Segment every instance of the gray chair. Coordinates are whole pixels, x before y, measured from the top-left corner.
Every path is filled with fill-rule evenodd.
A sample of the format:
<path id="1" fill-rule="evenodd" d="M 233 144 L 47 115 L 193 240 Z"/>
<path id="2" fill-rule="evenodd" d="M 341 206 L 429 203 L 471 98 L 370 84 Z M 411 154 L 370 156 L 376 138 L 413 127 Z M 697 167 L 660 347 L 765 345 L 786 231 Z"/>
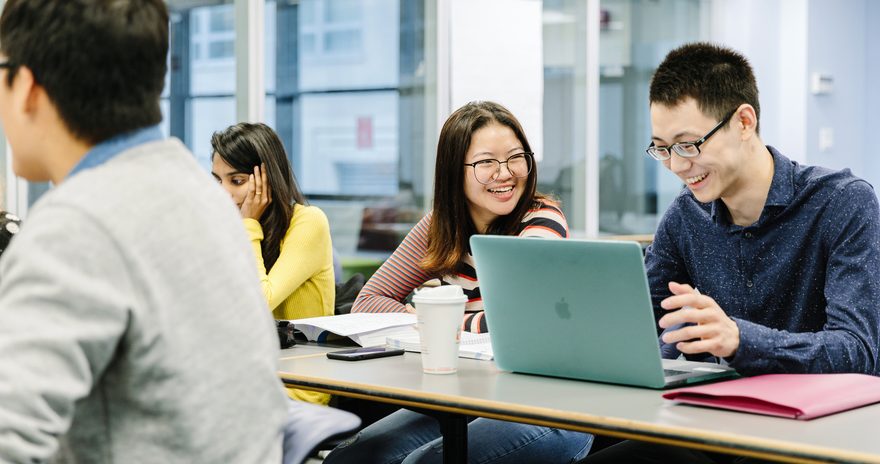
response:
<path id="1" fill-rule="evenodd" d="M 361 421 L 356 415 L 338 409 L 292 400 L 288 401 L 288 412 L 283 431 L 283 464 L 301 464 L 318 450 L 324 442 L 348 435 L 359 427 Z"/>

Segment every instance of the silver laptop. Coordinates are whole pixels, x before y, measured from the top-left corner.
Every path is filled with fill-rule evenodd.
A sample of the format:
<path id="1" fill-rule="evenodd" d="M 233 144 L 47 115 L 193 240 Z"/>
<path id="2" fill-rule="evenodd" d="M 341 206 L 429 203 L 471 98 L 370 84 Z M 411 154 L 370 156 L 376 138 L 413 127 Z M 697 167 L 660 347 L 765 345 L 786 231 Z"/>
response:
<path id="1" fill-rule="evenodd" d="M 641 249 L 636 242 L 565 240 L 476 235 L 470 239 L 496 363 L 502 369 L 517 372 L 655 388 L 667 388 L 735 376 L 735 371 L 728 366 L 679 360 L 661 360 L 658 336 Z"/>

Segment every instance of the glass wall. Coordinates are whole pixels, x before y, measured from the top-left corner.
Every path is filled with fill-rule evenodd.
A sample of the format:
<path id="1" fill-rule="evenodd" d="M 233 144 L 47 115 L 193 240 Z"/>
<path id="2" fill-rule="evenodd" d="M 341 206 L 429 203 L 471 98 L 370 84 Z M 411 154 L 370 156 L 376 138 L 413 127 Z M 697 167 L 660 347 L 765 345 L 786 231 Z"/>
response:
<path id="1" fill-rule="evenodd" d="M 668 51 L 681 43 L 699 39 L 701 28 L 701 0 L 602 0 L 599 7 L 598 46 L 588 43 L 587 2 L 580 0 L 544 0 L 542 9 L 543 71 L 543 135 L 544 153 L 539 165 L 539 189 L 560 198 L 574 236 L 585 235 L 589 199 L 587 182 L 598 182 L 599 234 L 652 234 L 660 215 L 680 188 L 678 180 L 646 155 L 644 149 L 650 140 L 650 124 L 648 108 L 648 88 L 653 71 Z M 598 120 L 598 173 L 587 172 L 587 122 L 589 105 L 587 87 L 587 55 L 598 49 L 599 63 Z"/>
<path id="2" fill-rule="evenodd" d="M 701 0 L 601 0 L 600 22 L 599 183 L 599 227 L 601 233 L 620 234 L 648 234 L 655 230 L 659 217 L 682 187 L 681 183 L 659 163 L 645 154 L 651 135 L 648 99 L 650 79 L 655 69 L 669 51 L 683 43 L 700 39 L 701 21 Z"/>
<path id="3" fill-rule="evenodd" d="M 450 53 L 452 37 L 437 44 L 438 31 L 449 25 L 436 25 L 438 4 L 463 5 L 460 0 L 267 0 L 265 4 L 265 121 L 278 131 L 289 153 L 297 179 L 311 202 L 323 208 L 330 218 L 335 245 L 342 255 L 389 253 L 430 206 L 437 130 L 447 114 L 440 114 L 437 91 L 455 94 L 453 69 L 438 69 L 437 56 Z M 537 85 L 537 127 L 528 128 L 530 138 L 542 141 L 538 188 L 559 198 L 575 235 L 584 235 L 588 202 L 598 202 L 600 233 L 651 233 L 660 215 L 680 188 L 678 181 L 643 153 L 650 136 L 647 95 L 651 73 L 667 51 L 681 43 L 700 38 L 702 0 L 600 0 L 597 44 L 588 44 L 587 0 L 544 0 L 540 2 L 540 61 L 543 65 L 540 78 L 518 84 L 515 72 L 506 87 Z M 236 122 L 235 8 L 232 1 L 175 0 L 169 3 L 172 11 L 169 74 L 162 100 L 164 132 L 184 141 L 207 170 L 210 164 L 210 134 Z M 588 106 L 587 95 L 587 56 L 596 49 L 599 55 L 598 123 L 598 173 L 586 171 Z M 496 14 L 480 20 L 505 23 L 505 10 L 499 7 Z M 28 188 L 31 203 L 48 185 L 33 185 Z M 587 195 L 587 182 L 598 182 L 598 200 Z"/>
<path id="4" fill-rule="evenodd" d="M 544 0 L 542 12 L 543 66 L 543 137 L 544 153 L 539 165 L 539 190 L 557 197 L 561 202 L 573 234 L 582 236 L 585 227 L 586 197 L 586 139 L 585 135 L 587 112 L 586 101 L 587 45 L 587 2 L 580 0 Z"/>
<path id="5" fill-rule="evenodd" d="M 210 139 L 213 132 L 224 128 L 236 122 L 235 105 L 235 27 L 234 6 L 231 0 L 224 2 L 213 2 L 205 6 L 191 6 L 192 1 L 179 7 L 172 1 L 171 34 L 171 47 L 169 77 L 162 104 L 167 116 L 163 124 L 169 134 L 182 140 L 193 152 L 202 166 L 210 169 Z"/>
<path id="6" fill-rule="evenodd" d="M 265 5 L 266 119 L 282 136 L 300 185 L 311 201 L 326 210 L 334 227 L 334 241 L 344 254 L 374 250 L 390 251 L 429 206 L 436 128 L 429 117 L 436 112 L 436 101 L 425 94 L 433 64 L 425 61 L 438 51 L 425 27 L 435 19 L 435 2 L 388 0 L 269 0 Z M 647 95 L 651 74 L 668 49 L 701 36 L 701 0 L 601 0 L 599 26 L 599 165 L 591 180 L 599 184 L 599 232 L 613 234 L 649 233 L 681 185 L 643 152 L 650 135 Z M 539 170 L 539 189 L 559 197 L 575 235 L 585 227 L 587 204 L 586 142 L 587 2 L 580 0 L 543 0 L 542 9 L 543 100 L 541 104 L 543 149 Z M 210 155 L 210 134 L 235 121 L 234 6 L 230 3 L 178 9 L 172 24 L 174 53 L 166 101 L 168 132 L 184 140 L 207 168 Z M 486 21 L 504 21 L 503 11 Z"/>
<path id="7" fill-rule="evenodd" d="M 426 89 L 433 81 L 427 56 L 436 48 L 433 32 L 426 33 L 426 25 L 432 27 L 435 8 L 433 0 L 267 0 L 264 7 L 265 107 L 264 121 L 278 131 L 287 150 L 298 181 L 310 202 L 324 209 L 330 220 L 334 244 L 342 256 L 361 255 L 385 257 L 429 207 L 426 201 L 431 185 L 425 179 L 424 159 L 433 164 L 432 149 L 436 139 L 434 99 Z M 210 166 L 210 134 L 236 122 L 235 6 L 232 1 L 177 0 L 169 3 L 172 8 L 170 72 L 162 103 L 165 132 L 184 141 L 207 170 Z"/>
<path id="8" fill-rule="evenodd" d="M 391 251 L 428 208 L 422 166 L 436 138 L 436 132 L 426 127 L 426 112 L 433 111 L 434 103 L 426 98 L 426 42 L 425 0 L 306 0 L 291 2 L 278 0 L 266 2 L 267 27 L 274 31 L 274 37 L 267 39 L 266 55 L 267 61 L 266 88 L 269 100 L 267 118 L 279 132 L 289 152 L 300 187 L 312 203 L 322 208 L 329 217 L 335 246 L 342 255 L 377 251 L 381 254 Z"/>
<path id="9" fill-rule="evenodd" d="M 768 44 L 763 30 L 802 30 L 811 39 L 820 35 L 806 13 L 794 19 L 775 6 L 749 8 L 731 15 L 726 3 L 703 0 L 265 0 L 265 120 L 281 133 L 300 181 L 311 200 L 326 209 L 334 227 L 334 242 L 346 253 L 392 249 L 412 224 L 430 207 L 434 147 L 439 127 L 459 96 L 462 83 L 482 90 L 466 98 L 494 98 L 493 88 L 526 89 L 517 101 L 528 101 L 526 111 L 514 108 L 516 114 L 532 116 L 527 128 L 530 139 L 540 141 L 539 181 L 541 190 L 559 196 L 575 236 L 597 231 L 606 234 L 651 233 L 661 213 L 682 187 L 679 181 L 642 152 L 649 141 L 648 86 L 652 72 L 668 50 L 686 41 L 711 38 L 744 50 L 756 66 L 763 94 L 777 108 L 800 107 L 811 97 L 779 84 L 778 58 L 791 40 Z M 243 0 L 167 0 L 171 11 L 169 73 L 162 99 L 163 131 L 186 142 L 206 169 L 209 165 L 211 133 L 236 122 L 236 32 L 236 6 Z M 50 185 L 16 183 L 0 168 L 4 207 L 23 214 Z M 490 50 L 512 57 L 516 73 L 492 64 L 500 78 L 460 73 L 462 67 L 449 65 L 464 56 L 467 63 L 498 62 L 496 55 L 473 53 L 486 40 L 498 45 Z M 775 136 L 777 140 L 792 132 L 787 145 L 813 147 L 814 134 L 796 128 Z M 863 31 L 834 20 L 828 26 L 856 42 L 865 40 Z M 793 50 L 819 62 L 827 48 L 799 45 Z M 874 165 L 855 158 L 837 162 L 866 170 L 860 174 L 870 179 Z M 488 14 L 455 18 L 449 11 L 469 9 L 474 4 Z M 450 32 L 456 26 L 473 38 L 462 46 Z M 528 45 L 508 46 L 522 37 L 528 35 Z M 804 10 L 821 12 L 821 4 L 804 6 Z M 812 154 L 804 161 L 828 164 Z M 771 116 L 766 129 L 779 126 Z M 511 10 L 531 12 L 527 16 L 511 14 Z M 597 121 L 596 136 L 587 137 Z"/>

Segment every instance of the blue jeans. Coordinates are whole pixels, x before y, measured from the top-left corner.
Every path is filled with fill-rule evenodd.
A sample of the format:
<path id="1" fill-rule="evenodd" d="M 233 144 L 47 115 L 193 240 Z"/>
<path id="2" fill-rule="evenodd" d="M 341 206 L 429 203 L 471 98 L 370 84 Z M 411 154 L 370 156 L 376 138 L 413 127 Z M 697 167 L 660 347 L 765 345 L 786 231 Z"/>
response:
<path id="1" fill-rule="evenodd" d="M 469 464 L 558 463 L 571 463 L 583 458 L 589 450 L 594 437 L 589 434 L 483 418 L 477 418 L 468 424 L 468 460 Z M 434 418 L 407 410 L 400 410 L 369 426 L 333 450 L 325 460 L 324 464 L 368 463 L 385 464 L 442 463 L 442 440 L 439 424 Z"/>

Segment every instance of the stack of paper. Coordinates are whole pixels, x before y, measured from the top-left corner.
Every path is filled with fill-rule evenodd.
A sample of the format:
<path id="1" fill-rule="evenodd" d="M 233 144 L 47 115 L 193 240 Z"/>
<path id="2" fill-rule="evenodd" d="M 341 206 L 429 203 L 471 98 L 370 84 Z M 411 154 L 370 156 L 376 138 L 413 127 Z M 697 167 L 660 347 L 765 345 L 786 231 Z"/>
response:
<path id="1" fill-rule="evenodd" d="M 356 343 L 364 347 L 385 345 L 386 337 L 414 331 L 413 327 L 416 322 L 416 315 L 408 313 L 353 313 L 344 315 L 317 317 L 289 321 L 311 341 L 324 342 L 329 334 L 334 334 L 350 338 Z"/>
<path id="2" fill-rule="evenodd" d="M 462 331 L 459 347 L 459 357 L 486 360 L 492 360 L 494 357 L 488 332 L 480 334 Z M 419 334 L 415 327 L 408 327 L 399 334 L 388 336 L 386 343 L 389 346 L 402 349 L 413 352 L 421 352 L 421 346 Z"/>

